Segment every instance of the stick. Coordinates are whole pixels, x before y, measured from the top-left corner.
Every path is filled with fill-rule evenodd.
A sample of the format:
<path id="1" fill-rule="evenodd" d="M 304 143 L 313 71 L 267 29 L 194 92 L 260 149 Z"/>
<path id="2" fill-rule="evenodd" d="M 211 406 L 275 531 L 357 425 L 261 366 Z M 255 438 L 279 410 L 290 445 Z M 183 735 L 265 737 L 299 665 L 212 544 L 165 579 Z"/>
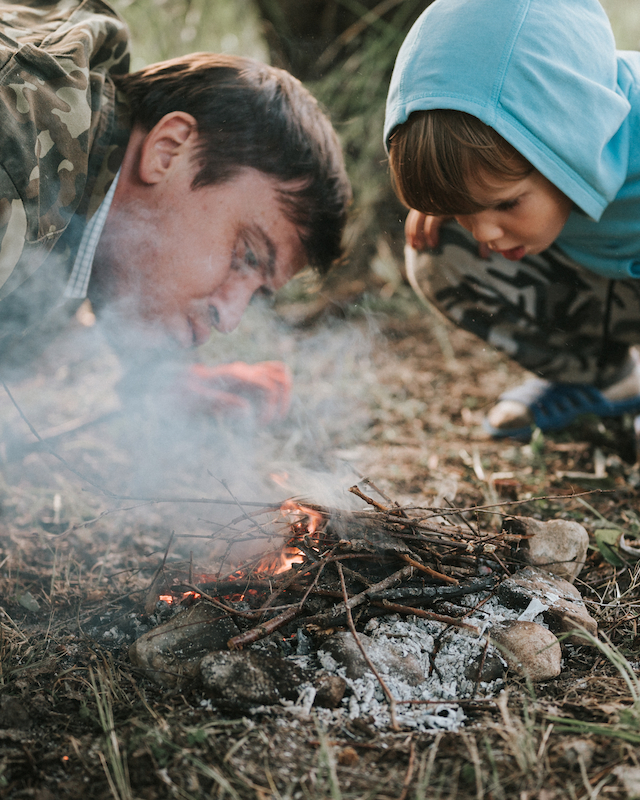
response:
<path id="1" fill-rule="evenodd" d="M 160 577 L 163 572 L 171 545 L 174 539 L 175 531 L 172 531 L 161 562 L 155 573 L 147 590 L 144 608 L 146 614 L 148 615 L 152 614 L 157 601 L 158 585 Z"/>
<path id="2" fill-rule="evenodd" d="M 294 619 L 302 613 L 302 608 L 299 606 L 292 606 L 281 614 L 264 623 L 261 624 L 250 630 L 229 639 L 227 643 L 230 650 L 241 650 L 244 646 L 252 643 L 267 636 Z"/>
<path id="3" fill-rule="evenodd" d="M 368 504 L 372 506 L 380 511 L 388 513 L 388 508 L 379 503 L 371 498 L 367 496 L 356 486 L 349 487 L 349 492 L 357 496 Z"/>
<path id="4" fill-rule="evenodd" d="M 369 595 L 387 589 L 396 583 L 409 578 L 413 576 L 413 567 L 407 566 L 392 575 L 342 603 L 337 605 L 329 611 L 307 618 L 305 625 L 313 624 L 321 627 L 334 621 L 341 614 L 360 605 L 369 599 Z M 340 562 L 336 560 L 336 566 L 341 567 Z"/>
<path id="5" fill-rule="evenodd" d="M 4 380 L 0 380 L 2 385 L 9 398 L 23 420 L 27 425 L 33 435 L 37 438 L 39 443 L 53 456 L 61 462 L 72 474 L 88 483 L 103 494 L 114 499 L 117 499 L 114 493 L 96 483 L 79 471 L 73 467 L 61 456 L 42 438 L 28 419 L 16 401 Z"/>
<path id="6" fill-rule="evenodd" d="M 384 601 L 371 601 L 371 604 L 377 607 L 383 608 L 390 612 L 414 615 L 418 617 L 435 621 L 448 625 L 466 629 L 478 634 L 478 628 L 455 618 L 442 615 L 409 606 L 401 605 L 382 600 Z"/>
<path id="7" fill-rule="evenodd" d="M 348 626 L 365 661 L 379 683 L 387 699 L 389 706 L 391 725 L 392 730 L 396 731 L 400 730 L 396 717 L 396 701 L 382 678 L 367 654 L 358 636 L 349 605 L 349 599 L 346 588 L 341 564 L 338 561 L 336 565 L 338 571 L 346 609 Z"/>
<path id="8" fill-rule="evenodd" d="M 415 767 L 415 743 L 411 737 L 410 746 L 409 762 L 403 785 L 402 791 L 397 800 L 406 800 L 413 775 Z"/>
<path id="9" fill-rule="evenodd" d="M 436 571 L 412 558 L 407 554 L 400 554 L 400 557 L 409 564 L 419 570 L 432 577 L 447 583 L 455 585 L 458 585 L 459 581 L 452 577 Z"/>

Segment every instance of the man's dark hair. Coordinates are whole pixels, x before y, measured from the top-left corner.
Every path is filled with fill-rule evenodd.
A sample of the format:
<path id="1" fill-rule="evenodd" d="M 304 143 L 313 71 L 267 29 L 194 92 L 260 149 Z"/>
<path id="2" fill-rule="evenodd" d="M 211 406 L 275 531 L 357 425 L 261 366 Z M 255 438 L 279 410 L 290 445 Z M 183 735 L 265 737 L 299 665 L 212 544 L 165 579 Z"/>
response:
<path id="1" fill-rule="evenodd" d="M 280 192 L 284 213 L 299 228 L 309 263 L 323 273 L 342 253 L 342 235 L 351 191 L 337 137 L 329 121 L 312 96 L 301 83 L 287 72 L 247 58 L 220 54 L 196 53 L 149 66 L 137 72 L 116 78 L 118 87 L 125 93 L 131 109 L 132 122 L 150 131 L 165 114 L 180 110 L 191 115 L 197 120 L 199 140 L 198 154 L 199 168 L 192 185 L 194 189 L 231 180 L 242 168 L 255 168 L 283 182 L 298 182 L 298 186 Z"/>

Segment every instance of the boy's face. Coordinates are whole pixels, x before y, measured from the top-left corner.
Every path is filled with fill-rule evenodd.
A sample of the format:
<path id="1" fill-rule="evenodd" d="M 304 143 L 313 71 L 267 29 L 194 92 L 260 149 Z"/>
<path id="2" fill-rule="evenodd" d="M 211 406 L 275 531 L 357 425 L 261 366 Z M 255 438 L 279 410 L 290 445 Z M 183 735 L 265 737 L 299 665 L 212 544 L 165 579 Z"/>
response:
<path id="1" fill-rule="evenodd" d="M 208 339 L 212 327 L 226 334 L 235 328 L 252 297 L 257 294 L 268 295 L 278 290 L 306 264 L 306 258 L 298 228 L 284 214 L 279 193 L 281 183 L 264 173 L 246 168 L 225 183 L 191 189 L 192 169 L 178 173 L 162 185 L 162 193 L 143 204 L 138 199 L 126 200 L 110 214 L 98 252 L 101 258 L 99 295 L 102 303 L 117 312 L 115 317 L 151 333 L 152 342 L 156 334 L 165 335 L 183 347 L 202 344 Z"/>
<path id="2" fill-rule="evenodd" d="M 522 179 L 513 181 L 486 177 L 482 184 L 470 184 L 468 188 L 472 197 L 483 209 L 477 213 L 455 216 L 456 220 L 473 235 L 480 244 L 510 260 L 519 260 L 526 255 L 538 254 L 548 248 L 557 238 L 565 224 L 572 208 L 572 201 L 536 170 Z"/>

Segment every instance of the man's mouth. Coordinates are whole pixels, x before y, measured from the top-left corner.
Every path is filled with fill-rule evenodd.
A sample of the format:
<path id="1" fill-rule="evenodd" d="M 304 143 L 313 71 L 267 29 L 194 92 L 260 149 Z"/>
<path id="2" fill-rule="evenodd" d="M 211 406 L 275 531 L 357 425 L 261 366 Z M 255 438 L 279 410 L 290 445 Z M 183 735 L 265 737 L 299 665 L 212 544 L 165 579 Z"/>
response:
<path id="1" fill-rule="evenodd" d="M 205 343 L 209 338 L 211 334 L 211 328 L 208 324 L 204 324 L 198 320 L 188 316 L 187 319 L 188 326 L 191 336 L 191 340 L 182 342 L 182 347 L 196 347 Z"/>

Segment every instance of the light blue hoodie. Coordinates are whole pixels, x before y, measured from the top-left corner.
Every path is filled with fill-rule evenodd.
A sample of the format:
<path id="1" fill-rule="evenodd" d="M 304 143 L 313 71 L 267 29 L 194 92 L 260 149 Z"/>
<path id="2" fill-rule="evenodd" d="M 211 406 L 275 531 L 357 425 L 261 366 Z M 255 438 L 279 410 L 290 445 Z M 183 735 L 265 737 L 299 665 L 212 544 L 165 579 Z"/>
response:
<path id="1" fill-rule="evenodd" d="M 417 110 L 445 108 L 469 112 L 496 130 L 543 174 L 573 201 L 576 207 L 556 243 L 573 259 L 595 272 L 613 278 L 640 277 L 640 53 L 617 51 L 608 18 L 597 0 L 437 0 L 419 17 L 399 51 L 390 86 L 384 134 L 386 144 L 393 129 Z"/>

